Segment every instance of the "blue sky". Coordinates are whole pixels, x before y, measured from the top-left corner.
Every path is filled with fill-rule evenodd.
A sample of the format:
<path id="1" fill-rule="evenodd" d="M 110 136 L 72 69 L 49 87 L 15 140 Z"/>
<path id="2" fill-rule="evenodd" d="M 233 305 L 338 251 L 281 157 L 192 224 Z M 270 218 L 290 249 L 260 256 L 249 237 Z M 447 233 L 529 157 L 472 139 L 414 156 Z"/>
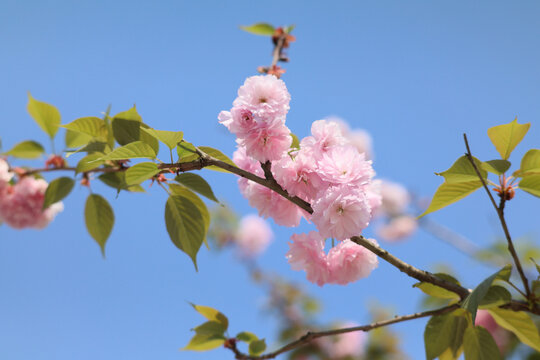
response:
<path id="1" fill-rule="evenodd" d="M 266 39 L 239 31 L 238 25 L 262 21 L 278 24 L 296 24 L 297 42 L 292 45 L 285 81 L 293 99 L 286 124 L 301 137 L 308 135 L 311 122 L 330 115 L 341 116 L 354 127 L 366 129 L 373 135 L 377 176 L 403 183 L 420 195 L 431 196 L 441 181 L 432 173 L 445 169 L 464 152 L 462 133 L 467 131 L 474 155 L 486 161 L 498 157 L 486 134 L 486 128 L 513 120 L 532 123 L 531 130 L 510 160 L 517 164 L 527 148 L 538 147 L 540 136 L 540 51 L 538 46 L 540 5 L 536 2 L 480 2 L 364 1 L 330 2 L 308 1 L 239 1 L 230 3 L 214 1 L 23 1 L 3 0 L 0 4 L 0 135 L 5 150 L 22 140 L 33 139 L 47 145 L 47 139 L 26 112 L 27 90 L 36 98 L 58 106 L 64 124 L 79 117 L 99 115 L 111 103 L 113 114 L 136 105 L 144 121 L 158 129 L 183 131 L 189 142 L 212 146 L 232 155 L 235 140 L 216 120 L 219 111 L 230 108 L 238 87 L 260 66 L 270 63 L 271 46 Z M 232 332 L 250 330 L 274 344 L 274 322 L 259 311 L 265 293 L 251 284 L 242 266 L 228 253 L 218 255 L 201 249 L 198 274 L 189 259 L 171 244 L 163 224 L 165 194 L 154 186 L 145 194 L 122 194 L 115 200 L 114 191 L 96 184 L 94 189 L 108 198 L 116 211 L 116 225 L 107 247 L 107 260 L 102 259 L 97 246 L 86 233 L 82 214 L 87 190 L 79 186 L 65 202 L 66 210 L 44 231 L 17 231 L 1 226 L 0 232 L 0 357 L 8 359 L 232 359 L 223 349 L 204 354 L 179 352 L 191 335 L 189 329 L 202 321 L 186 301 L 217 307 L 230 317 Z M 383 262 L 371 277 L 346 287 L 310 285 L 301 273 L 291 271 L 284 258 L 290 234 L 311 229 L 306 223 L 297 230 L 275 227 L 276 241 L 260 260 L 261 266 L 300 283 L 325 303 L 321 320 L 342 319 L 365 323 L 370 300 L 392 306 L 399 315 L 419 310 L 420 297 L 411 280 Z M 398 256 L 419 267 L 432 270 L 437 263 L 451 261 L 463 284 L 472 287 L 496 269 L 480 266 L 421 230 L 416 236 L 401 244 L 381 244 Z M 501 233 L 485 194 L 479 192 L 464 201 L 434 214 L 432 218 L 464 235 L 479 245 L 487 245 Z M 538 234 L 538 227 L 530 215 L 537 213 L 538 199 L 522 193 L 508 207 L 509 226 L 515 237 Z M 234 176 L 202 171 L 218 196 L 242 214 L 253 212 L 237 192 Z M 412 358 L 423 358 L 423 320 L 395 327 L 402 335 L 404 348 Z"/>

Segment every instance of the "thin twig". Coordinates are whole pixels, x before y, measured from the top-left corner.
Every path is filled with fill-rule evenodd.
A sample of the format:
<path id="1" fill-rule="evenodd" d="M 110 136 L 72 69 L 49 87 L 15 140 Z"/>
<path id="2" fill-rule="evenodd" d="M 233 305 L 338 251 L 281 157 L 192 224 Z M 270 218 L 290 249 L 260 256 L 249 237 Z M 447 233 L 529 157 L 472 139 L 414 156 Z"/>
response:
<path id="1" fill-rule="evenodd" d="M 392 319 L 384 320 L 366 325 L 353 327 L 330 330 L 318 332 L 308 332 L 296 340 L 288 344 L 273 352 L 257 356 L 251 356 L 243 353 L 236 348 L 236 344 L 230 348 L 235 354 L 235 358 L 238 360 L 263 360 L 276 358 L 279 355 L 308 344 L 310 342 L 318 338 L 343 334 L 346 333 L 358 331 L 362 331 L 366 332 L 377 328 L 401 322 L 425 317 L 444 314 L 460 307 L 458 306 L 460 305 L 454 304 L 439 309 L 402 316 L 397 316 Z"/>
<path id="2" fill-rule="evenodd" d="M 532 299 L 529 285 L 518 256 L 515 250 L 511 236 L 508 229 L 504 214 L 505 199 L 502 196 L 499 206 L 497 204 L 493 196 L 479 170 L 474 160 L 471 152 L 466 134 L 463 134 L 467 152 L 466 155 L 474 169 L 489 197 L 496 211 L 503 229 L 508 245 L 508 249 L 513 259 L 515 264 L 524 286 L 527 299 Z"/>

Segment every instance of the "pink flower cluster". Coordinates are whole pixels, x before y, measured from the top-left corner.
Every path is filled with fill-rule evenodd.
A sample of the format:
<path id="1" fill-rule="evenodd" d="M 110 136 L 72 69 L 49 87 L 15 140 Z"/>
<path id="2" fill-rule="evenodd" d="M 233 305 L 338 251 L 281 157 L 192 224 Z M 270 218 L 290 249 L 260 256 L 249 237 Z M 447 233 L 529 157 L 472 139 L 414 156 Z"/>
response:
<path id="1" fill-rule="evenodd" d="M 247 215 L 241 219 L 238 230 L 236 234 L 236 240 L 235 242 L 240 252 L 241 256 L 250 258 L 260 254 L 267 248 L 273 237 L 273 233 L 269 225 L 261 218 L 255 215 Z"/>
<path id="2" fill-rule="evenodd" d="M 417 230 L 418 222 L 414 216 L 407 214 L 407 209 L 410 203 L 410 195 L 406 188 L 399 184 L 388 181 L 381 181 L 380 186 L 380 192 L 382 200 L 381 205 L 378 209 L 375 215 L 379 217 L 386 217 L 386 222 L 382 225 L 378 226 L 376 230 L 377 236 L 384 240 L 392 242 L 398 241 L 406 238 L 410 236 Z"/>
<path id="3" fill-rule="evenodd" d="M 331 359 L 348 359 L 361 357 L 364 353 L 367 340 L 367 334 L 362 331 L 355 331 L 338 335 L 331 338 L 325 337 L 317 339 L 317 342 L 328 356 Z M 339 328 L 350 328 L 360 326 L 360 324 L 353 322 L 347 322 L 339 325 Z"/>
<path id="4" fill-rule="evenodd" d="M 289 243 L 290 249 L 285 255 L 293 270 L 304 270 L 309 281 L 320 286 L 327 284 L 338 284 L 343 285 L 367 277 L 378 265 L 378 260 L 375 254 L 348 239 L 341 241 L 326 254 L 324 250 L 324 239 L 318 232 L 312 231 L 307 234 L 294 234 L 291 238 L 293 242 Z M 374 239 L 369 240 L 376 243 Z"/>
<path id="5" fill-rule="evenodd" d="M 9 182 L 13 176 L 7 164 L 4 160 L 0 159 L 0 222 L 4 222 L 15 229 L 30 228 L 40 229 L 45 227 L 53 220 L 57 213 L 63 210 L 63 205 L 61 202 L 53 204 L 44 210 L 42 210 L 45 192 L 48 185 L 46 181 L 28 176 L 24 177 L 12 186 Z"/>

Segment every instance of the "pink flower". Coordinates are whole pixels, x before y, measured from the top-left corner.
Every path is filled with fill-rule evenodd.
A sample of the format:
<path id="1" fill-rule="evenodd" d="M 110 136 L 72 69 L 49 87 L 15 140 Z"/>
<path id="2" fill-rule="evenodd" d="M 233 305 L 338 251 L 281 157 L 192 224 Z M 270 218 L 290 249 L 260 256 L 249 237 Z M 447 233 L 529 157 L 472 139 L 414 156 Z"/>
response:
<path id="1" fill-rule="evenodd" d="M 247 155 L 245 147 L 239 146 L 237 150 L 233 153 L 233 162 L 240 168 L 244 170 L 252 173 L 258 176 L 264 177 L 264 173 L 259 162 L 252 158 Z M 242 194 L 247 197 L 246 191 L 247 191 L 249 180 L 241 177 L 238 180 L 239 187 Z"/>
<path id="2" fill-rule="evenodd" d="M 285 152 L 289 149 L 292 143 L 292 138 L 290 135 L 290 130 L 282 123 L 277 123 L 270 125 L 256 128 L 248 133 L 245 137 L 236 139 L 241 146 L 245 146 L 248 154 L 255 159 L 263 163 L 269 160 L 271 161 L 280 159 Z"/>
<path id="3" fill-rule="evenodd" d="M 337 335 L 332 339 L 326 338 L 322 338 L 318 341 L 330 359 L 356 358 L 363 355 L 367 337 L 366 333 L 362 331 L 355 331 Z M 350 322 L 340 324 L 339 328 L 350 328 L 359 326 L 359 323 Z"/>
<path id="4" fill-rule="evenodd" d="M 1 198 L 3 193 L 7 190 L 9 186 L 9 182 L 12 178 L 14 174 L 13 173 L 9 171 L 9 167 L 8 163 L 4 160 L 0 158 L 0 200 Z"/>
<path id="5" fill-rule="evenodd" d="M 343 285 L 367 277 L 378 265 L 378 261 L 377 256 L 362 246 L 355 243 L 347 239 L 341 242 L 330 250 L 328 254 L 328 262 L 330 269 L 330 277 L 328 282 Z M 377 243 L 372 239 L 368 239 L 372 242 Z"/>
<path id="6" fill-rule="evenodd" d="M 242 256 L 249 257 L 253 257 L 261 253 L 266 249 L 273 237 L 273 233 L 266 221 L 255 215 L 248 215 L 241 219 L 236 236 L 236 243 L 238 246 Z"/>
<path id="7" fill-rule="evenodd" d="M 332 148 L 337 146 L 341 146 L 347 144 L 347 140 L 344 138 L 339 124 L 337 123 L 324 120 L 320 120 L 313 122 L 311 129 L 312 135 L 301 140 L 301 148 L 310 148 L 316 159 L 317 159 Z"/>
<path id="8" fill-rule="evenodd" d="M 278 118 L 284 119 L 289 109 L 290 95 L 283 81 L 278 79 L 272 75 L 266 75 L 262 76 L 254 76 L 247 78 L 244 84 L 238 89 L 238 98 L 233 102 L 234 107 L 241 106 L 250 111 L 253 115 L 265 120 L 271 122 Z"/>
<path id="9" fill-rule="evenodd" d="M 381 188 L 382 203 L 381 210 L 386 214 L 391 216 L 394 215 L 398 215 L 404 213 L 410 201 L 410 196 L 406 188 L 399 184 L 388 181 L 382 181 Z"/>
<path id="10" fill-rule="evenodd" d="M 366 161 L 363 154 L 359 154 L 356 149 L 351 146 L 336 146 L 323 153 L 318 162 L 318 171 L 322 180 L 332 184 L 340 184 L 363 185 L 367 184 L 375 174 L 370 161 Z"/>
<path id="11" fill-rule="evenodd" d="M 367 131 L 359 129 L 355 129 L 344 136 L 350 141 L 351 145 L 355 147 L 359 153 L 363 153 L 366 159 L 373 159 L 372 140 L 371 135 Z"/>
<path id="12" fill-rule="evenodd" d="M 362 190 L 357 187 L 348 186 L 347 184 L 331 187 L 323 193 L 321 197 L 312 204 L 313 209 L 312 220 L 323 237 L 328 238 L 334 238 L 338 240 L 344 240 L 353 236 L 360 234 L 362 230 L 368 226 L 371 216 L 371 210 L 365 194 Z"/>
<path id="13" fill-rule="evenodd" d="M 309 202 L 312 200 L 321 189 L 328 187 L 327 183 L 322 180 L 317 172 L 317 167 L 313 158 L 307 155 L 304 151 L 300 150 L 293 159 L 287 154 L 283 156 L 280 160 L 272 164 L 272 170 L 276 179 L 280 185 L 289 192 L 289 194 L 297 196 Z"/>
<path id="14" fill-rule="evenodd" d="M 239 137 L 243 137 L 247 135 L 250 131 L 254 130 L 258 125 L 257 121 L 254 118 L 252 112 L 242 107 L 233 107 L 230 112 L 226 111 L 222 111 L 218 116 L 219 122 L 226 126 L 230 132 L 235 134 Z"/>
<path id="15" fill-rule="evenodd" d="M 364 192 L 365 191 L 367 199 L 371 209 L 373 215 L 379 208 L 382 204 L 381 187 L 381 180 L 376 179 L 371 181 L 371 182 L 363 187 Z"/>
<path id="16" fill-rule="evenodd" d="M 479 309 L 476 316 L 475 321 L 475 325 L 484 327 L 493 337 L 500 351 L 504 354 L 506 350 L 510 340 L 509 333 L 503 328 L 499 326 L 491 315 L 488 311 L 489 310 Z"/>
<path id="17" fill-rule="evenodd" d="M 17 229 L 28 228 L 35 228 L 40 229 L 45 227 L 55 217 L 57 213 L 63 210 L 63 203 L 56 203 L 44 210 L 42 210 L 45 192 L 48 185 L 44 180 L 31 177 L 24 177 L 14 185 L 9 187 L 3 196 L 0 197 L 0 218 L 7 224 L 12 227 Z"/>
<path id="18" fill-rule="evenodd" d="M 286 258 L 294 271 L 304 270 L 306 273 L 307 280 L 320 286 L 328 282 L 329 275 L 329 269 L 324 250 L 324 240 L 316 231 L 312 231 L 307 234 L 293 234 L 291 237 L 292 243 L 289 243 L 290 250 L 286 254 Z"/>
<path id="19" fill-rule="evenodd" d="M 377 229 L 377 235 L 381 238 L 387 241 L 397 241 L 403 239 L 412 235 L 416 230 L 418 226 L 416 218 L 412 216 L 408 215 L 403 215 L 391 219 L 388 223 L 382 226 Z"/>
<path id="20" fill-rule="evenodd" d="M 276 224 L 289 227 L 297 227 L 304 213 L 298 206 L 266 187 L 252 182 L 249 182 L 248 188 L 245 195 L 248 199 L 250 205 L 256 208 L 259 212 L 259 216 L 266 218 L 270 217 L 273 218 Z"/>

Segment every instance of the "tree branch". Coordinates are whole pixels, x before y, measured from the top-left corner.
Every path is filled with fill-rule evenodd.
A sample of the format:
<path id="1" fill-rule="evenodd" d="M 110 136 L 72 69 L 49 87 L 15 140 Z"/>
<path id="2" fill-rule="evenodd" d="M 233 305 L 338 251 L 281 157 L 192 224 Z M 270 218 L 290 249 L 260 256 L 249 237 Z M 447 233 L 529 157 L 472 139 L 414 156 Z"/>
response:
<path id="1" fill-rule="evenodd" d="M 504 197 L 501 197 L 500 205 L 498 206 L 493 196 L 480 172 L 473 159 L 466 134 L 463 134 L 464 138 L 465 145 L 467 150 L 466 155 L 471 164 L 480 180 L 490 199 L 492 204 L 496 211 L 503 229 L 508 245 L 508 249 L 513 259 L 515 264 L 524 286 L 527 299 L 531 300 L 532 298 L 529 286 L 528 281 L 525 275 L 521 264 L 518 256 L 515 250 L 511 236 L 508 229 L 504 214 L 504 209 L 505 201 Z"/>
<path id="2" fill-rule="evenodd" d="M 305 345 L 318 338 L 358 331 L 364 331 L 366 332 L 377 328 L 401 322 L 436 315 L 440 315 L 451 311 L 460 307 L 458 306 L 460 305 L 454 304 L 439 309 L 402 316 L 396 316 L 395 318 L 381 321 L 366 325 L 353 327 L 330 330 L 318 332 L 308 332 L 296 340 L 288 344 L 273 352 L 257 356 L 252 356 L 245 354 L 238 350 L 235 343 L 230 349 L 233 351 L 237 360 L 263 360 L 276 358 L 279 355 Z"/>

